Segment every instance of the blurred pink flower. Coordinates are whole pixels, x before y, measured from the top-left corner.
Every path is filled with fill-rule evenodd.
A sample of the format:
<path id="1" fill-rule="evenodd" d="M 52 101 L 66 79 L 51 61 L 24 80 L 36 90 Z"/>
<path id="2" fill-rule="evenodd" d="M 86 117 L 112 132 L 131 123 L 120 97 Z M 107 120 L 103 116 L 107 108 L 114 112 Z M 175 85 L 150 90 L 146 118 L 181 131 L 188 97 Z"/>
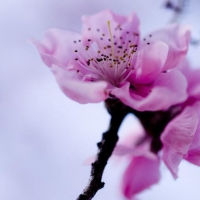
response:
<path id="1" fill-rule="evenodd" d="M 139 21 L 137 17 L 134 13 L 127 17 L 116 14 L 107 9 L 91 16 L 82 16 L 83 25 L 82 34 L 67 30 L 51 29 L 47 31 L 43 40 L 39 41 L 33 40 L 33 44 L 37 47 L 42 59 L 48 67 L 52 70 L 61 89 L 69 98 L 80 103 L 93 103 L 102 101 L 110 97 L 119 98 L 122 102 L 131 107 L 138 110 L 157 110 L 166 109 L 173 105 L 184 101 L 187 97 L 186 89 L 187 87 L 187 81 L 181 72 L 176 67 L 185 56 L 187 52 L 190 35 L 188 27 L 174 24 L 150 34 L 140 42 Z"/>
<path id="2" fill-rule="evenodd" d="M 129 199 L 135 199 L 135 195 L 136 195 L 144 190 L 149 188 L 154 184 L 158 183 L 160 179 L 160 173 L 159 169 L 160 165 L 160 157 L 150 151 L 150 144 L 151 140 L 149 138 L 145 138 L 145 134 L 139 134 L 138 136 L 138 133 L 134 134 L 132 132 L 126 139 L 126 140 L 117 145 L 113 153 L 114 155 L 121 156 L 128 155 L 130 159 L 130 162 L 127 167 L 123 175 L 121 186 L 122 191 L 125 197 Z"/>
<path id="3" fill-rule="evenodd" d="M 124 173 L 122 183 L 122 189 L 124 196 L 130 199 L 132 199 L 133 195 L 134 195 L 148 188 L 152 185 L 158 183 L 158 182 L 160 178 L 159 165 L 160 167 L 160 161 L 159 157 L 154 158 L 154 159 L 147 157 L 144 155 L 142 156 L 132 157 L 131 161 Z"/>
<path id="4" fill-rule="evenodd" d="M 162 158 L 174 177 L 175 178 L 177 178 L 178 168 L 179 165 L 182 159 L 184 158 L 193 163 L 200 166 L 200 101 L 190 105 L 186 106 L 181 113 L 170 122 L 166 127 L 161 136 L 161 140 L 163 144 L 162 154 Z"/>
<path id="5" fill-rule="evenodd" d="M 200 97 L 200 84 L 199 80 L 200 70 L 191 69 L 188 62 L 185 61 L 179 66 L 179 70 L 186 76 L 188 83 L 187 91 L 189 95 L 188 99 L 184 102 L 176 106 L 176 107 L 182 111 L 168 123 L 161 134 L 160 139 L 163 145 L 160 155 L 159 152 L 154 153 L 149 149 L 154 136 L 151 139 L 148 135 L 142 134 L 139 135 L 134 133 L 123 142 L 117 145 L 115 149 L 114 154 L 119 156 L 128 155 L 130 156 L 130 162 L 123 176 L 122 185 L 122 189 L 124 196 L 130 199 L 143 190 L 158 182 L 160 177 L 159 172 L 159 163 L 161 157 L 162 159 L 170 171 L 174 178 L 178 178 L 178 167 L 182 159 L 184 159 L 200 167 Z M 173 107 L 168 111 L 172 112 L 177 108 Z"/>
<path id="6" fill-rule="evenodd" d="M 200 166 L 200 81 L 199 83 L 200 70 L 190 68 L 189 63 L 186 61 L 179 66 L 180 71 L 184 74 L 187 79 L 188 85 L 187 91 L 189 96 L 187 100 L 183 103 L 179 105 L 182 109 L 182 112 L 169 123 L 166 127 L 164 131 L 161 136 L 161 140 L 163 144 L 163 159 L 165 163 L 171 172 L 175 179 L 176 177 L 177 179 L 178 167 L 180 163 L 183 158 L 192 163 L 196 165 Z"/>

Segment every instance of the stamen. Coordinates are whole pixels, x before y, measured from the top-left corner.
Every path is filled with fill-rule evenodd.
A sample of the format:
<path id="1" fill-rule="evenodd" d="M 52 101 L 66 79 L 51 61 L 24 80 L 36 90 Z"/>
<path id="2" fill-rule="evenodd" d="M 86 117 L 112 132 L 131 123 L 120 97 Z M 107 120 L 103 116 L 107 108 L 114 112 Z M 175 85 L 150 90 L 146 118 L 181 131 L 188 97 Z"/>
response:
<path id="1" fill-rule="evenodd" d="M 82 44 L 79 49 L 75 48 L 74 51 L 76 55 L 75 59 L 78 64 L 89 72 L 89 75 L 84 72 L 82 75 L 81 71 L 77 70 L 77 74 L 78 73 L 88 80 L 93 78 L 89 77 L 90 73 L 98 76 L 94 80 L 101 79 L 107 81 L 116 86 L 118 86 L 120 82 L 126 80 L 131 73 L 134 69 L 134 64 L 133 60 L 137 58 L 135 55 L 137 51 L 137 36 L 140 34 L 127 31 L 125 31 L 126 35 L 122 36 L 121 34 L 118 36 L 113 35 L 112 29 L 110 21 L 107 21 L 108 29 L 108 34 L 100 32 L 100 29 L 95 29 L 95 31 L 99 32 L 99 36 L 98 40 L 100 41 L 104 40 L 107 41 L 107 44 L 102 46 L 97 43 L 90 38 L 86 38 L 89 43 L 88 46 Z M 117 28 L 117 31 L 123 30 L 120 24 Z M 78 39 L 73 42 L 78 43 L 82 41 Z M 150 39 L 149 37 L 145 39 L 147 44 Z M 92 30 L 89 26 L 88 31 Z M 117 42 L 115 41 L 117 37 Z M 83 52 L 80 54 L 78 53 Z"/>
<path id="2" fill-rule="evenodd" d="M 114 56 L 114 43 L 111 29 L 110 22 L 111 21 L 107 21 L 108 27 L 109 32 L 111 41 L 112 52 L 113 58 Z"/>

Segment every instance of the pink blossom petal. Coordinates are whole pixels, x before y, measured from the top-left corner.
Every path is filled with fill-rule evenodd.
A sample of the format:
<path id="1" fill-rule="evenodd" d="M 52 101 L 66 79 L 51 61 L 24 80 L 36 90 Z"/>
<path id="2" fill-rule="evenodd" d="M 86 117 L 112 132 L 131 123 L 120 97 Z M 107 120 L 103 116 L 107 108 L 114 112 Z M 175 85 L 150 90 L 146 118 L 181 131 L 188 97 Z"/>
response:
<path id="1" fill-rule="evenodd" d="M 47 30 L 46 32 L 43 40 L 39 41 L 32 39 L 32 43 L 35 45 L 39 52 L 42 59 L 45 63 L 47 66 L 52 67 L 52 64 L 58 65 L 67 66 L 70 60 L 74 60 L 76 54 L 74 52 L 77 45 L 77 49 L 80 44 L 79 44 L 78 40 L 80 40 L 82 36 L 78 33 L 72 31 L 62 30 L 54 28 Z M 76 41 L 76 43 L 73 42 Z"/>
<path id="2" fill-rule="evenodd" d="M 199 120 L 198 124 L 193 140 L 191 145 L 190 146 L 188 151 L 187 154 L 184 155 L 184 158 L 188 161 L 196 165 L 200 166 L 200 122 Z M 200 120 L 200 102 L 197 102 L 193 105 L 192 105 L 196 110 L 197 112 L 198 110 L 199 118 Z"/>
<path id="3" fill-rule="evenodd" d="M 161 139 L 161 140 L 163 144 L 163 159 L 165 163 L 171 172 L 175 179 L 176 177 L 177 179 L 178 165 L 180 164 L 181 160 L 185 154 L 187 154 L 189 148 L 193 141 L 195 133 L 196 132 L 199 120 L 199 117 L 195 107 L 189 106 L 184 109 L 184 111 L 169 123 L 162 134 Z"/>
<path id="4" fill-rule="evenodd" d="M 190 41 L 190 30 L 188 26 L 182 26 L 177 24 L 173 24 L 163 29 L 156 31 L 151 34 L 151 38 L 149 38 L 150 42 L 157 41 L 159 40 L 165 42 L 169 47 L 169 51 L 168 55 L 167 60 L 163 69 L 166 70 L 171 69 L 177 66 L 180 61 L 184 58 L 187 52 L 189 43 Z"/>
<path id="5" fill-rule="evenodd" d="M 108 25 L 108 21 L 110 21 L 110 25 L 111 31 L 113 38 L 112 38 L 115 42 L 115 38 L 118 38 L 117 42 L 119 47 L 122 43 L 122 42 L 126 40 L 126 35 L 130 41 L 131 39 L 133 44 L 137 44 L 139 40 L 139 20 L 136 15 L 137 14 L 133 13 L 128 17 L 122 15 L 116 14 L 110 10 L 105 10 L 90 16 L 84 16 L 82 17 L 83 27 L 82 34 L 86 44 L 88 44 L 88 39 L 97 43 L 100 48 L 103 48 L 104 44 L 105 46 L 110 44 L 109 39 L 111 39 L 109 30 Z M 119 37 L 120 38 L 121 36 L 121 41 L 120 41 Z"/>
<path id="6" fill-rule="evenodd" d="M 144 46 L 144 47 L 139 53 L 137 60 L 135 69 L 136 73 L 134 81 L 137 83 L 146 84 L 152 82 L 160 73 L 166 61 L 168 52 L 168 47 L 165 43 L 158 41 L 148 45 Z"/>
<path id="7" fill-rule="evenodd" d="M 200 147 L 190 150 L 186 156 L 184 156 L 185 159 L 190 162 L 198 166 L 200 166 Z"/>
<path id="8" fill-rule="evenodd" d="M 198 124 L 193 140 L 192 144 L 190 145 L 189 150 L 195 149 L 200 147 L 200 122 L 199 120 Z M 198 102 L 200 101 L 196 102 L 193 104 L 192 103 L 192 107 L 198 112 L 198 116 L 200 120 L 200 102 Z"/>
<path id="9" fill-rule="evenodd" d="M 154 184 L 158 183 L 160 176 L 159 169 L 160 161 L 158 157 L 154 158 L 156 159 L 151 159 L 147 157 L 143 156 L 139 156 L 137 157 L 133 157 L 130 163 L 123 176 L 122 185 L 122 189 L 124 196 L 130 199 L 135 195 L 140 192 L 148 188 Z"/>
<path id="10" fill-rule="evenodd" d="M 82 81 L 77 78 L 71 79 L 73 78 L 69 78 L 69 76 L 70 72 L 65 69 L 62 68 L 55 65 L 54 64 L 52 70 L 56 78 L 58 84 L 65 95 L 69 97 L 69 98 L 82 104 L 91 103 L 96 103 L 100 102 L 104 100 L 108 97 L 108 95 L 106 91 L 108 85 L 107 83 L 102 81 L 96 82 L 86 82 Z M 73 71 L 72 74 L 73 76 Z"/>
<path id="11" fill-rule="evenodd" d="M 180 71 L 184 74 L 188 82 L 188 93 L 190 97 L 194 97 L 198 99 L 200 99 L 200 83 L 199 79 L 200 75 L 200 69 L 195 69 L 191 67 L 189 62 L 187 61 L 189 60 L 183 60 L 179 65 L 178 67 Z"/>
<path id="12" fill-rule="evenodd" d="M 197 98 L 200 99 L 200 78 L 199 80 L 200 74 L 200 69 L 196 69 L 196 70 L 193 69 L 190 74 L 190 76 L 188 82 L 189 88 L 188 86 L 188 91 L 189 95 Z"/>
<path id="13" fill-rule="evenodd" d="M 175 70 L 172 70 L 167 73 L 163 73 L 158 76 L 151 87 L 149 87 L 149 93 L 146 97 L 142 97 L 137 94 L 137 92 L 130 88 L 130 84 L 126 83 L 125 85 L 120 88 L 115 88 L 111 91 L 112 95 L 114 95 L 118 98 L 125 104 L 135 109 L 142 111 L 148 110 L 149 111 L 161 110 L 166 109 L 173 105 L 184 101 L 187 97 L 186 88 L 187 90 L 187 83 L 185 78 L 180 71 L 173 69 Z"/>
<path id="14" fill-rule="evenodd" d="M 117 145 L 114 150 L 113 155 L 119 156 L 123 156 L 128 155 L 134 156 L 136 157 L 145 155 L 145 157 L 151 159 L 155 159 L 156 157 L 156 155 L 150 151 L 150 145 L 149 141 L 148 141 L 136 146 L 131 147 L 131 148 L 126 145 L 120 144 Z"/>

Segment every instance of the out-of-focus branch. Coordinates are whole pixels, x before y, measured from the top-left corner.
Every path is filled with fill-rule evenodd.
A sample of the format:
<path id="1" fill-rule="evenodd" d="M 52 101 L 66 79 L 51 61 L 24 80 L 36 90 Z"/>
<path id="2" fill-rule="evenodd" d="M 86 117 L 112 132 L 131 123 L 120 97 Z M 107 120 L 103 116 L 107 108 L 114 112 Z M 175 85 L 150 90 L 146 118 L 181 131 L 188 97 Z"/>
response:
<path id="1" fill-rule="evenodd" d="M 169 0 L 165 2 L 165 6 L 167 9 L 171 9 L 173 11 L 173 15 L 171 20 L 169 21 L 172 23 L 177 22 L 179 19 L 180 15 L 184 12 L 186 7 L 189 0 L 177 0 L 176 2 L 178 3 L 173 2 L 175 1 L 170 0 Z"/>
<path id="2" fill-rule="evenodd" d="M 166 7 L 164 8 L 170 9 L 173 13 L 172 17 L 170 21 L 170 23 L 174 23 L 179 21 L 180 16 L 185 12 L 187 6 L 189 6 L 189 0 L 169 0 L 167 1 L 166 1 L 164 5 Z M 194 46 L 200 45 L 200 39 L 195 38 L 191 38 L 191 42 L 189 43 L 192 45 L 196 45 Z"/>
<path id="3" fill-rule="evenodd" d="M 108 111 L 111 116 L 110 125 L 108 131 L 104 133 L 101 141 L 97 145 L 99 149 L 95 162 L 92 165 L 91 173 L 89 182 L 85 189 L 84 189 L 82 195 L 81 193 L 77 199 L 78 200 L 89 200 L 93 198 L 97 192 L 99 190 L 104 187 L 105 183 L 101 181 L 104 170 L 108 160 L 112 153 L 115 147 L 118 140 L 118 131 L 121 124 L 126 115 L 130 112 L 130 108 L 124 105 L 118 100 L 109 99 L 104 102 Z"/>
<path id="4" fill-rule="evenodd" d="M 200 45 L 200 39 L 192 38 L 191 41 L 191 45 L 197 46 Z"/>

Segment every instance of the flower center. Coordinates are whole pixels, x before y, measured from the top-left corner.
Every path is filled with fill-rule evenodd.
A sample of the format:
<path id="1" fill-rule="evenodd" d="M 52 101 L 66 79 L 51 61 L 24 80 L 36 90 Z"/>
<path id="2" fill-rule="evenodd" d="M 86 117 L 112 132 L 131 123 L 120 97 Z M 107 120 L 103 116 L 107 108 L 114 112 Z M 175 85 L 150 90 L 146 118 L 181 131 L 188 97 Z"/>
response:
<path id="1" fill-rule="evenodd" d="M 77 54 L 75 59 L 79 65 L 85 69 L 84 72 L 77 71 L 87 78 L 87 80 L 92 81 L 104 80 L 110 83 L 115 86 L 119 86 L 122 81 L 125 81 L 134 69 L 134 61 L 136 57 L 137 45 L 137 41 L 138 33 L 129 33 L 128 31 L 121 33 L 123 29 L 119 24 L 114 30 L 116 32 L 116 36 L 112 34 L 111 24 L 110 21 L 107 21 L 108 29 L 108 34 L 102 33 L 98 38 L 99 34 L 92 37 L 95 39 L 87 39 L 87 44 L 85 45 L 82 43 L 80 48 L 74 52 Z M 91 31 L 91 28 L 88 28 L 88 31 Z M 97 32 L 100 32 L 100 29 L 97 29 Z M 90 74 L 88 77 L 88 73 Z"/>

